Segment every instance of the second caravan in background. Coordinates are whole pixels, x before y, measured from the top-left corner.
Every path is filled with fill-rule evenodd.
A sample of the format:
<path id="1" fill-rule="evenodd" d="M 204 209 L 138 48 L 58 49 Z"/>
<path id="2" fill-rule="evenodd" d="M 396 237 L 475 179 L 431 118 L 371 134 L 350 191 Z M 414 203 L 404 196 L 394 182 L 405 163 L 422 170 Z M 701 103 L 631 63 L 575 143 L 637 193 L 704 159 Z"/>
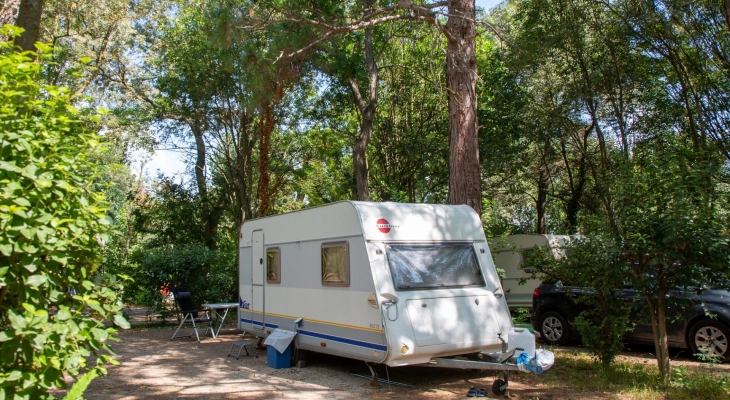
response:
<path id="1" fill-rule="evenodd" d="M 552 255 L 557 259 L 565 257 L 565 246 L 569 243 L 570 235 L 522 234 L 516 234 L 503 237 L 488 238 L 489 247 L 491 251 L 495 267 L 504 271 L 502 283 L 508 306 L 512 308 L 532 308 L 532 297 L 534 289 L 540 285 L 541 281 L 539 273 L 535 279 L 532 276 L 535 271 L 531 268 L 523 268 L 523 254 L 530 251 L 536 247 L 548 247 Z M 520 284 L 520 280 L 525 280 L 525 284 Z"/>

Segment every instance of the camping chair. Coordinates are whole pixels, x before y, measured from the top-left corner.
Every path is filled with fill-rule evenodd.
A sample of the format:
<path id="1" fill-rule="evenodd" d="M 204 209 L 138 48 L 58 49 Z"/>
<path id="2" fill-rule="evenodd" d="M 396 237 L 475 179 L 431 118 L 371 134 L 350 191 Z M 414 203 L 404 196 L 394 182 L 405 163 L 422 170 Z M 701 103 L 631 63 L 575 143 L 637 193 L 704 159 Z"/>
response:
<path id="1" fill-rule="evenodd" d="M 192 337 L 192 333 L 194 332 L 198 342 L 200 342 L 200 338 L 198 332 L 198 327 L 206 325 L 205 335 L 209 329 L 212 329 L 212 320 L 206 311 L 203 316 L 199 318 L 198 310 L 194 307 L 191 294 L 187 291 L 181 288 L 177 288 L 172 290 L 176 302 L 183 317 L 177 329 L 170 340 L 172 340 L 176 338 L 179 331 L 185 323 L 189 321 L 192 324 L 193 330 L 189 335 L 178 337 Z"/>

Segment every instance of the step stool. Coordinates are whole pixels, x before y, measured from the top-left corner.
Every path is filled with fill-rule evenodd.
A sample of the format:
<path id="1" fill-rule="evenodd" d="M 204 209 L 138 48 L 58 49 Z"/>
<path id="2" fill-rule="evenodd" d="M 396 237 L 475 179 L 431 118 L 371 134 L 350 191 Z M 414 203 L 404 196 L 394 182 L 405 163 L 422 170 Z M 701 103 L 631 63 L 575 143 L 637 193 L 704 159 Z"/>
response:
<path id="1" fill-rule="evenodd" d="M 235 346 L 239 346 L 238 351 L 236 358 L 238 360 L 240 356 L 241 350 L 245 349 L 247 355 L 251 355 L 246 347 L 250 347 L 255 358 L 259 358 L 257 352 L 253 344 L 253 342 L 249 341 L 233 341 L 228 354 L 228 356 L 231 356 Z"/>

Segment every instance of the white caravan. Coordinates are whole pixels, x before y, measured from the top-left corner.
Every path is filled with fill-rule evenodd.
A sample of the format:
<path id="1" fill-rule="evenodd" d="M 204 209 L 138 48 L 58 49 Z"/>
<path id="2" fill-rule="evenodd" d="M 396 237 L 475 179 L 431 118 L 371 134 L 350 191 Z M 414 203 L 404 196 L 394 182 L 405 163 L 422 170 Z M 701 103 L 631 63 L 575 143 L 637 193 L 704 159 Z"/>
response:
<path id="1" fill-rule="evenodd" d="M 523 268 L 523 254 L 530 251 L 536 247 L 547 247 L 554 258 L 559 259 L 565 257 L 565 246 L 570 242 L 570 236 L 564 235 L 524 234 L 517 234 L 504 237 L 489 238 L 488 241 L 496 267 L 505 271 L 502 283 L 508 305 L 512 308 L 532 308 L 532 298 L 534 289 L 538 287 L 541 281 L 539 274 L 533 279 L 534 267 Z M 520 284 L 521 280 L 525 283 Z"/>
<path id="2" fill-rule="evenodd" d="M 245 221 L 240 230 L 240 297 L 239 328 L 261 337 L 270 334 L 276 327 L 298 325 L 298 334 L 294 342 L 296 349 L 327 353 L 390 366 L 400 366 L 428 363 L 432 358 L 503 349 L 499 334 L 505 338 L 512 327 L 510 315 L 478 215 L 468 206 L 360 202 L 345 201 L 294 212 Z"/>

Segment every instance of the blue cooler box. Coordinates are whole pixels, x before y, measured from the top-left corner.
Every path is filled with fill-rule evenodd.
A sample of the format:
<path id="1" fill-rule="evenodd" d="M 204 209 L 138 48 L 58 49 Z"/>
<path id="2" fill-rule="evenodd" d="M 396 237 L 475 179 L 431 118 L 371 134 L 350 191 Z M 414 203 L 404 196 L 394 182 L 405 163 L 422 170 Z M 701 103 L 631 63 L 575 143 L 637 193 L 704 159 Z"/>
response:
<path id="1" fill-rule="evenodd" d="M 268 366 L 276 369 L 287 368 L 291 368 L 291 345 L 286 348 L 283 354 L 281 354 L 272 346 L 267 346 L 267 362 Z"/>

